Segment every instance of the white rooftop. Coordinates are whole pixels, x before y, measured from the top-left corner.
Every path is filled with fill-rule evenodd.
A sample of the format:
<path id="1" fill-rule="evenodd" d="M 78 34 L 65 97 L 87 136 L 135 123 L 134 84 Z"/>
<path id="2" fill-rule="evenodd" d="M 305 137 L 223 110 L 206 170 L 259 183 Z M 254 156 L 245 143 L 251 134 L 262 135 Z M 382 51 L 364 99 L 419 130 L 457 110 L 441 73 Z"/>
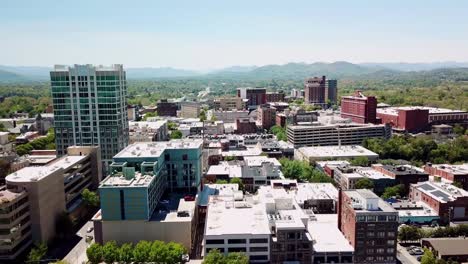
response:
<path id="1" fill-rule="evenodd" d="M 160 156 L 165 149 L 191 149 L 200 148 L 203 142 L 201 139 L 179 139 L 163 142 L 139 142 L 128 146 L 113 157 L 115 158 L 138 157 L 156 157 Z"/>
<path id="2" fill-rule="evenodd" d="M 466 111 L 460 110 L 455 110 L 443 108 L 430 107 L 424 106 L 406 106 L 402 107 L 393 107 L 379 108 L 377 109 L 377 113 L 385 114 L 390 115 L 396 115 L 398 114 L 398 110 L 417 110 L 415 109 L 428 110 L 430 114 L 435 114 L 456 113 L 466 113 Z"/>
<path id="3" fill-rule="evenodd" d="M 257 167 L 262 166 L 263 163 L 272 163 L 272 164 L 277 166 L 281 166 L 280 162 L 275 158 L 271 158 L 264 156 L 252 156 L 248 157 L 245 157 L 244 160 L 246 165 L 250 166 L 254 167 L 253 166 Z"/>
<path id="4" fill-rule="evenodd" d="M 432 164 L 432 167 L 434 167 L 440 170 L 442 170 L 451 173 L 455 175 L 464 175 L 468 174 L 468 163 L 464 163 L 464 164 L 455 165 L 449 164 Z"/>
<path id="5" fill-rule="evenodd" d="M 315 221 L 313 220 L 309 221 L 308 227 L 308 231 L 314 240 L 315 242 L 313 246 L 315 252 L 353 252 L 354 249 L 338 228 L 338 219 L 337 214 L 315 214 Z"/>
<path id="6" fill-rule="evenodd" d="M 297 190 L 295 197 L 296 201 L 300 204 L 304 204 L 304 201 L 313 199 L 316 200 L 322 200 L 331 199 L 337 201 L 338 199 L 338 190 L 334 187 L 332 183 L 298 183 Z"/>
<path id="7" fill-rule="evenodd" d="M 298 149 L 302 154 L 309 158 L 313 157 L 314 158 L 350 158 L 363 156 L 368 157 L 373 157 L 377 158 L 378 154 L 371 151 L 361 146 L 357 145 L 353 145 L 349 146 L 326 146 L 306 147 L 302 147 Z"/>
<path id="8" fill-rule="evenodd" d="M 167 123 L 167 120 L 159 120 L 155 121 L 129 121 L 129 129 L 132 130 L 132 129 L 136 130 L 147 129 L 156 130 Z"/>
<path id="9" fill-rule="evenodd" d="M 414 184 L 410 184 L 420 191 L 426 194 L 440 202 L 444 203 L 456 200 L 459 197 L 468 197 L 468 192 L 462 189 L 450 184 L 446 183 L 442 183 L 432 182 L 427 181 L 425 182 L 421 182 Z"/>
<path id="10" fill-rule="evenodd" d="M 153 179 L 159 176 L 145 175 L 144 175 L 138 172 L 135 172 L 135 176 L 126 178 L 122 175 L 111 175 L 104 179 L 100 184 L 100 188 L 113 187 L 145 187 L 149 186 Z"/>
<path id="11" fill-rule="evenodd" d="M 260 156 L 262 152 L 262 150 L 258 148 L 248 148 L 245 150 L 234 150 L 224 151 L 221 153 L 223 157 L 236 156 L 234 157 L 244 156 L 244 160 L 245 158 L 245 156 Z"/>
<path id="12" fill-rule="evenodd" d="M 353 206 L 356 210 L 354 211 L 357 213 L 379 213 L 383 212 L 390 213 L 396 213 L 396 211 L 391 205 L 384 201 L 374 193 L 367 189 L 357 189 L 355 190 L 347 190 L 343 191 L 353 202 Z"/>

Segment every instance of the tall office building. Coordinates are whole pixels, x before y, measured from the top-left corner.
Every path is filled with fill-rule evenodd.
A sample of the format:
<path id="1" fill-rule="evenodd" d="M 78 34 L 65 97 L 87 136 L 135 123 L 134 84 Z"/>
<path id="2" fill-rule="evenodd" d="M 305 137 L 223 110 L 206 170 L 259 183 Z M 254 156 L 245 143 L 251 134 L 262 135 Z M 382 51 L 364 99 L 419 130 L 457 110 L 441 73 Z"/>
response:
<path id="1" fill-rule="evenodd" d="M 341 96 L 341 117 L 346 118 L 350 118 L 353 122 L 360 123 L 377 123 L 376 109 L 377 107 L 377 99 L 373 96 L 365 96 L 360 90 L 356 90 L 353 96 Z"/>
<path id="2" fill-rule="evenodd" d="M 75 145 L 80 146 L 87 146 L 98 145 L 101 149 L 101 157 L 104 162 L 109 162 L 115 154 L 128 145 L 129 135 L 128 129 L 126 76 L 122 65 L 113 65 L 109 67 L 87 65 L 61 66 L 56 65 L 54 70 L 50 72 L 54 111 L 56 144 L 58 155 L 65 155 L 67 147 Z"/>
<path id="3" fill-rule="evenodd" d="M 337 101 L 337 95 L 338 85 L 337 80 L 327 79 L 326 82 L 325 96 L 325 100 L 328 100 L 330 103 L 335 104 Z"/>
<path id="4" fill-rule="evenodd" d="M 326 83 L 326 77 L 322 75 L 322 78 L 315 77 L 306 79 L 304 86 L 305 96 L 305 102 L 309 104 L 324 105 L 326 101 L 325 99 Z"/>
<path id="5" fill-rule="evenodd" d="M 237 97 L 239 97 L 243 99 L 248 99 L 247 106 L 250 109 L 254 109 L 261 105 L 266 103 L 266 88 L 259 88 L 245 87 L 243 88 L 237 88 Z"/>

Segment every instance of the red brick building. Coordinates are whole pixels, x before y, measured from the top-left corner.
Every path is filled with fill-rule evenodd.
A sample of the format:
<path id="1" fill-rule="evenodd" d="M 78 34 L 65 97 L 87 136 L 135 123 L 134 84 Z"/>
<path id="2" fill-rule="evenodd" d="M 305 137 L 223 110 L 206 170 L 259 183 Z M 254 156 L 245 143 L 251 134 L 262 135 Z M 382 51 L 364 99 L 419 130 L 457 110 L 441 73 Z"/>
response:
<path id="1" fill-rule="evenodd" d="M 315 77 L 306 79 L 304 85 L 304 98 L 306 103 L 310 104 L 325 105 L 326 101 L 325 94 L 326 96 L 326 76 L 322 76 L 322 78 Z"/>
<path id="2" fill-rule="evenodd" d="M 345 237 L 355 249 L 354 263 L 396 263 L 396 255 L 398 223 L 398 213 L 393 207 L 382 200 L 375 194 L 371 191 L 366 189 L 339 191 L 338 204 L 338 227 Z"/>
<path id="3" fill-rule="evenodd" d="M 432 164 L 428 163 L 423 167 L 424 171 L 431 175 L 443 178 L 451 182 L 457 182 L 462 185 L 463 189 L 468 190 L 468 164 L 455 165 L 445 164 Z"/>
<path id="4" fill-rule="evenodd" d="M 411 184 L 409 196 L 410 200 L 418 202 L 422 202 L 437 212 L 442 221 L 446 222 L 454 220 L 459 221 L 464 221 L 468 220 L 468 192 L 460 188 L 458 188 L 450 184 L 430 182 L 422 182 L 415 184 Z"/>
<path id="5" fill-rule="evenodd" d="M 255 122 L 250 120 L 250 118 L 238 118 L 236 121 L 236 131 L 234 131 L 238 134 L 245 134 L 256 133 L 257 131 L 257 127 Z"/>
<path id="6" fill-rule="evenodd" d="M 167 100 L 161 100 L 161 101 L 157 103 L 157 112 L 158 116 L 177 116 L 177 112 L 178 108 L 177 104 L 172 102 L 168 102 Z"/>
<path id="7" fill-rule="evenodd" d="M 263 129 L 269 129 L 276 124 L 276 109 L 274 108 L 270 108 L 266 106 L 262 106 L 257 109 L 257 126 Z"/>
<path id="8" fill-rule="evenodd" d="M 243 88 L 237 88 L 237 97 L 239 97 L 243 99 L 248 99 L 247 106 L 249 108 L 255 108 L 258 106 L 266 103 L 266 88 L 259 88 L 245 87 Z"/>
<path id="9" fill-rule="evenodd" d="M 384 108 L 377 110 L 377 117 L 380 118 L 382 123 L 386 124 L 390 124 L 394 130 L 404 131 L 413 133 L 418 132 L 424 131 L 428 128 L 429 114 L 429 110 L 425 109 L 415 108 L 405 108 Z"/>
<path id="10" fill-rule="evenodd" d="M 284 102 L 285 100 L 285 93 L 282 91 L 278 91 L 280 92 L 267 92 L 266 95 L 266 102 Z"/>
<path id="11" fill-rule="evenodd" d="M 396 180 L 397 184 L 403 184 L 405 187 L 405 191 L 408 192 L 409 190 L 410 184 L 415 183 L 427 181 L 429 180 L 429 175 L 418 168 L 408 165 L 400 165 L 396 166 L 392 165 L 387 165 L 375 164 L 371 166 L 373 169 L 386 175 Z"/>
<path id="12" fill-rule="evenodd" d="M 377 123 L 376 108 L 377 110 L 377 99 L 373 96 L 364 96 L 361 91 L 357 90 L 353 96 L 342 96 L 341 101 L 341 117 L 346 118 L 350 118 L 353 122 L 360 123 Z"/>

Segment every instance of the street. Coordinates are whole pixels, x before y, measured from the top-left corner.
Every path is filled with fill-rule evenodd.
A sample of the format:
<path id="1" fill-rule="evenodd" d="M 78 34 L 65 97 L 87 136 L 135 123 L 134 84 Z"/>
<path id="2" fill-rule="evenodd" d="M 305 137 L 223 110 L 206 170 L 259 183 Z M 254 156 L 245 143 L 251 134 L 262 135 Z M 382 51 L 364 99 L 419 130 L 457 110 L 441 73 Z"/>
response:
<path id="1" fill-rule="evenodd" d="M 414 256 L 410 255 L 406 249 L 407 248 L 405 248 L 399 244 L 397 246 L 397 259 L 403 264 L 420 264 L 420 263 Z"/>
<path id="2" fill-rule="evenodd" d="M 87 259 L 86 252 L 86 250 L 89 244 L 93 242 L 94 241 L 90 241 L 90 243 L 86 243 L 86 235 L 90 235 L 94 237 L 94 232 L 87 233 L 88 228 L 93 226 L 93 222 L 89 221 L 84 224 L 76 234 L 78 236 L 81 238 L 80 240 L 72 250 L 65 256 L 64 260 L 71 264 L 79 264 L 86 263 Z"/>

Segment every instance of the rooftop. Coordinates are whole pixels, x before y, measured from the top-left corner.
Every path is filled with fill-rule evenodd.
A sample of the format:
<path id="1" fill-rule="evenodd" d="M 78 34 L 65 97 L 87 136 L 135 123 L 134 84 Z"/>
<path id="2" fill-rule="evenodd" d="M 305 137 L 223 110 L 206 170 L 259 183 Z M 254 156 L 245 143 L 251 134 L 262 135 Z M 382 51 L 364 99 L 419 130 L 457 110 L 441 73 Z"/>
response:
<path id="1" fill-rule="evenodd" d="M 142 174 L 138 172 L 135 172 L 135 175 L 131 177 L 126 177 L 122 175 L 118 174 L 114 175 L 111 175 L 104 179 L 100 184 L 100 188 L 113 187 L 148 187 L 152 181 L 156 176 L 151 175 L 147 174 Z"/>
<path id="2" fill-rule="evenodd" d="M 0 190 L 0 206 L 5 203 L 8 203 L 15 200 L 24 194 L 26 193 L 24 192 L 13 192 L 7 189 L 6 190 L 6 186 L 3 186 Z"/>
<path id="3" fill-rule="evenodd" d="M 408 165 L 375 165 L 377 166 L 381 166 L 386 170 L 391 172 L 397 175 L 406 175 L 410 174 L 415 175 L 427 175 L 427 173 L 423 170 L 420 168 L 414 166 Z"/>
<path id="4" fill-rule="evenodd" d="M 248 148 L 244 150 L 234 150 L 224 151 L 221 153 L 223 157 L 235 156 L 236 157 L 244 156 L 245 159 L 245 156 L 260 156 L 262 152 L 262 150 L 258 148 Z"/>
<path id="5" fill-rule="evenodd" d="M 123 158 L 146 157 L 157 157 L 161 155 L 166 149 L 196 149 L 201 147 L 203 141 L 199 139 L 180 139 L 164 142 L 139 142 L 128 146 L 113 157 L 116 158 Z"/>
<path id="6" fill-rule="evenodd" d="M 446 183 L 440 183 L 425 181 L 427 182 L 420 182 L 415 184 L 411 184 L 411 186 L 428 195 L 440 202 L 444 203 L 448 202 L 453 201 L 460 197 L 468 197 L 468 192 L 462 189 Z"/>
<path id="7" fill-rule="evenodd" d="M 392 203 L 393 208 L 397 210 L 400 218 L 401 217 L 438 217 L 438 213 L 432 209 L 421 202 L 417 202 L 401 201 L 403 202 Z"/>
<path id="8" fill-rule="evenodd" d="M 423 238 L 422 241 L 428 241 L 432 246 L 440 255 L 449 256 L 466 255 L 467 253 L 468 243 L 468 239 L 464 237 L 461 237 L 457 238 Z"/>
<path id="9" fill-rule="evenodd" d="M 265 156 L 252 156 L 248 157 L 245 157 L 244 159 L 245 165 L 253 167 L 253 166 L 257 167 L 261 166 L 265 163 L 271 163 L 276 166 L 281 166 L 280 162 L 275 158 L 269 158 Z"/>
<path id="10" fill-rule="evenodd" d="M 308 227 L 308 231 L 314 240 L 315 242 L 313 246 L 315 252 L 353 252 L 354 249 L 338 228 L 338 219 L 337 214 L 315 214 L 315 220 L 309 221 Z"/>
<path id="11" fill-rule="evenodd" d="M 371 151 L 361 146 L 357 145 L 353 145 L 351 146 L 328 146 L 306 147 L 302 147 L 298 149 L 302 154 L 308 157 L 321 158 L 338 157 L 351 158 L 361 156 L 373 157 L 377 158 L 378 154 Z"/>
<path id="12" fill-rule="evenodd" d="M 398 110 L 407 110 L 405 111 L 412 110 L 428 110 L 430 115 L 431 114 L 445 114 L 462 113 L 466 113 L 466 111 L 460 110 L 455 110 L 443 108 L 430 107 L 422 106 L 406 106 L 402 107 L 391 107 L 379 108 L 377 109 L 377 113 L 391 115 L 398 115 Z"/>
<path id="13" fill-rule="evenodd" d="M 464 164 L 455 165 L 447 164 L 432 164 L 431 166 L 438 169 L 438 170 L 442 170 L 449 173 L 456 175 L 468 175 L 468 163 L 464 163 Z"/>
<path id="14" fill-rule="evenodd" d="M 86 69 L 86 68 L 98 71 L 118 71 L 124 67 L 120 64 L 115 64 L 108 66 L 98 65 L 96 66 L 91 64 L 81 65 L 75 64 L 74 66 L 62 65 L 54 65 L 54 70 L 52 71 L 68 71 L 71 69 L 77 69 L 81 68 Z"/>
<path id="15" fill-rule="evenodd" d="M 390 213 L 398 213 L 391 205 L 384 201 L 374 193 L 372 191 L 365 189 L 357 189 L 355 190 L 347 190 L 343 191 L 352 201 L 352 205 L 356 212 L 357 213 L 383 213 L 381 212 Z"/>
<path id="16" fill-rule="evenodd" d="M 144 121 L 136 121 L 138 122 L 133 121 L 129 121 L 129 129 L 132 130 L 144 130 L 148 129 L 155 130 L 159 129 L 159 128 L 167 123 L 167 120 L 158 120 L 156 121 L 150 121 L 152 122 Z"/>
<path id="17" fill-rule="evenodd" d="M 329 199 L 337 201 L 338 199 L 338 191 L 332 183 L 299 183 L 297 187 L 297 193 L 295 194 L 295 198 L 298 204 L 303 204 L 307 200 L 325 200 Z"/>
<path id="18" fill-rule="evenodd" d="M 198 203 L 199 205 L 204 206 L 208 205 L 209 200 L 209 196 L 215 195 L 222 196 L 233 196 L 234 194 L 235 193 L 239 191 L 239 187 L 238 184 L 207 184 L 203 186 L 203 191 L 199 193 L 198 198 Z"/>

